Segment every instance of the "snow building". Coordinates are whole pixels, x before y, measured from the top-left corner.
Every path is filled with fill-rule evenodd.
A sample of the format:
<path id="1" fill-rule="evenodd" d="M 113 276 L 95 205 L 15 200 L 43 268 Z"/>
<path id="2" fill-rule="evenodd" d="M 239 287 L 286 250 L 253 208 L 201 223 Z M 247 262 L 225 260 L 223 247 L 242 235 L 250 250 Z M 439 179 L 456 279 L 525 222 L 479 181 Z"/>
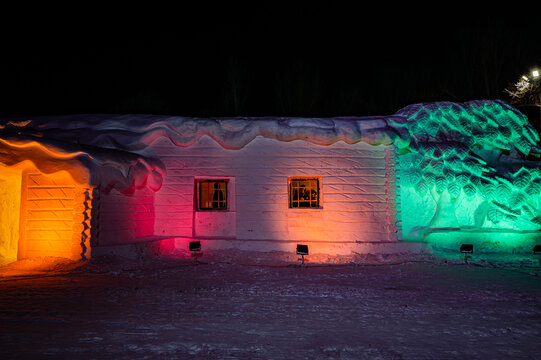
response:
<path id="1" fill-rule="evenodd" d="M 76 259 L 109 253 L 144 244 L 162 253 L 187 250 L 189 241 L 200 240 L 204 248 L 294 252 L 297 243 L 308 244 L 312 253 L 335 255 L 366 253 L 415 252 L 426 250 L 428 245 L 456 247 L 456 239 L 477 237 L 480 248 L 521 251 L 536 243 L 541 225 L 539 197 L 541 180 L 537 159 L 539 136 L 522 114 L 504 102 L 481 100 L 464 103 L 435 103 L 411 105 L 390 116 L 318 118 L 194 118 L 144 115 L 87 115 L 5 119 L 0 122 L 0 227 L 0 263 L 6 263 L 27 257 L 58 256 Z"/>

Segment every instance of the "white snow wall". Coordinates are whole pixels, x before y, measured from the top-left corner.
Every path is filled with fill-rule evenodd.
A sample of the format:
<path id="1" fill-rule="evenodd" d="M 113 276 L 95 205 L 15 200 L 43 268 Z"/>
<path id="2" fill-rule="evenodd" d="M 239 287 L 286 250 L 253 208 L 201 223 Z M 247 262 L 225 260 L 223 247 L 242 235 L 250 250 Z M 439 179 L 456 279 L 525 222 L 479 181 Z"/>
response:
<path id="1" fill-rule="evenodd" d="M 258 137 L 240 150 L 227 150 L 208 137 L 201 137 L 197 142 L 187 147 L 177 147 L 164 137 L 151 144 L 151 149 L 164 164 L 167 171 L 162 187 L 154 196 L 154 234 L 176 237 L 188 236 L 232 238 L 251 240 L 355 242 L 397 242 L 395 162 L 395 151 L 393 146 L 375 146 L 360 142 L 352 145 L 340 141 L 328 146 L 317 145 L 301 140 L 286 142 Z M 204 178 L 223 178 L 229 180 L 230 209 L 226 212 L 199 212 L 195 210 L 195 182 Z M 317 177 L 320 181 L 321 198 L 320 209 L 288 209 L 288 177 L 295 176 Z"/>
<path id="2" fill-rule="evenodd" d="M 114 189 L 107 193 L 95 189 L 92 213 L 92 246 L 101 246 L 116 245 L 137 242 L 145 242 L 154 232 L 154 192 L 147 188 L 136 190 L 128 196 L 121 193 Z"/>

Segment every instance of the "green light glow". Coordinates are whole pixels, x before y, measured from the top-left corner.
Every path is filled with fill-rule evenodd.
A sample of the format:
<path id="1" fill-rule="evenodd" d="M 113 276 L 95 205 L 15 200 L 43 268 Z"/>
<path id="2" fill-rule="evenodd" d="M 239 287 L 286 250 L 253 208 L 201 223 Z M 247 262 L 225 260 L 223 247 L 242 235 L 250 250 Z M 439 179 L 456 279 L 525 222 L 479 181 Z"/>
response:
<path id="1" fill-rule="evenodd" d="M 445 103 L 411 105 L 397 113 L 406 117 L 406 126 L 412 138 L 407 152 L 402 149 L 399 157 L 402 228 L 405 239 L 420 240 L 442 239 L 442 229 L 452 230 L 449 236 L 459 237 L 457 231 L 470 232 L 475 231 L 478 238 L 482 238 L 485 249 L 491 249 L 487 244 L 492 240 L 495 248 L 517 248 L 517 244 L 525 241 L 529 243 L 538 235 L 537 231 L 541 230 L 541 186 L 540 161 L 530 159 L 540 154 L 538 133 L 528 122 L 527 117 L 505 103 L 496 101 L 480 101 L 463 104 Z M 502 247 L 501 241 L 510 243 Z M 427 236 L 439 231 L 438 235 Z M 520 236 L 522 232 L 528 236 Z M 477 235 L 485 231 L 484 235 Z"/>

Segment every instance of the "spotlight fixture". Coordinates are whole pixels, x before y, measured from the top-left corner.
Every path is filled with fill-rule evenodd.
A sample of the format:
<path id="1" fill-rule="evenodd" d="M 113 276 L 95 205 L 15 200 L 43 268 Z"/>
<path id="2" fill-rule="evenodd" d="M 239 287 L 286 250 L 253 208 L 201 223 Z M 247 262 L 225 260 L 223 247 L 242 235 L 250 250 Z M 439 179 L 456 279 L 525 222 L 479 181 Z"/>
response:
<path id="1" fill-rule="evenodd" d="M 462 244 L 460 247 L 460 252 L 464 254 L 465 254 L 464 261 L 465 259 L 465 263 L 467 263 L 468 255 L 469 254 L 473 253 L 473 245 L 471 244 Z"/>
<path id="2" fill-rule="evenodd" d="M 201 251 L 201 245 L 200 241 L 193 241 L 189 243 L 189 250 L 192 251 L 193 251 L 194 257 L 194 261 L 197 261 L 197 252 L 200 251 Z"/>
<path id="3" fill-rule="evenodd" d="M 301 264 L 304 265 L 305 259 L 304 261 L 304 256 L 309 254 L 307 245 L 297 244 L 296 250 L 296 254 L 302 256 Z"/>

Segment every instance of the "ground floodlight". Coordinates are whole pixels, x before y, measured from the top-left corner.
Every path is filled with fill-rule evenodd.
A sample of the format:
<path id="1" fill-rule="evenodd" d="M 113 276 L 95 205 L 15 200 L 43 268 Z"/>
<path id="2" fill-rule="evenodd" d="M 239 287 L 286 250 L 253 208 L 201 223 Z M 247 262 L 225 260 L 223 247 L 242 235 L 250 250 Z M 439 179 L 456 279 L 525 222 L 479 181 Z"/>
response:
<path id="1" fill-rule="evenodd" d="M 299 255 L 301 255 L 301 265 L 305 264 L 304 263 L 304 256 L 309 254 L 308 251 L 308 247 L 307 245 L 297 244 L 296 250 L 296 254 Z"/>
<path id="2" fill-rule="evenodd" d="M 194 257 L 194 261 L 197 261 L 197 252 L 200 251 L 201 251 L 201 245 L 200 241 L 193 241 L 189 243 L 189 250 L 192 251 L 193 251 Z"/>
<path id="3" fill-rule="evenodd" d="M 473 245 L 471 244 L 462 244 L 460 247 L 460 252 L 465 254 L 464 256 L 465 263 L 467 263 L 468 255 L 469 253 L 473 253 Z"/>
<path id="4" fill-rule="evenodd" d="M 308 246 L 306 245 L 297 244 L 297 246 L 296 251 L 297 255 L 308 255 Z"/>

